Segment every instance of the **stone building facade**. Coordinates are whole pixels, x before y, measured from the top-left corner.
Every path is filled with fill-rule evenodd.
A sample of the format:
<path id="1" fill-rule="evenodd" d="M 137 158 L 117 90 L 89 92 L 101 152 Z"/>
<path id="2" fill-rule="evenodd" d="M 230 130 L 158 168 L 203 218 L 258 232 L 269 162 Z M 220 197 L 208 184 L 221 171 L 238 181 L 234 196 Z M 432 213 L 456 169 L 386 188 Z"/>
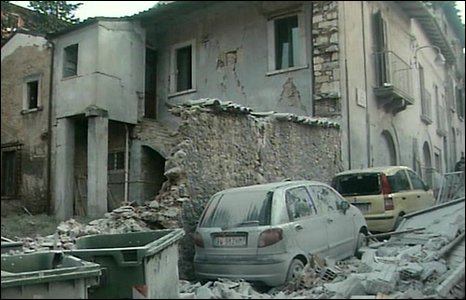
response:
<path id="1" fill-rule="evenodd" d="M 46 39 L 42 36 L 22 31 L 17 31 L 2 48 L 1 61 L 2 66 L 1 79 L 2 86 L 1 93 L 2 105 L 1 116 L 2 190 L 2 214 L 28 211 L 32 213 L 48 212 L 50 204 L 50 146 L 49 142 L 51 137 L 50 128 L 51 124 L 50 107 L 50 93 L 52 52 Z"/>

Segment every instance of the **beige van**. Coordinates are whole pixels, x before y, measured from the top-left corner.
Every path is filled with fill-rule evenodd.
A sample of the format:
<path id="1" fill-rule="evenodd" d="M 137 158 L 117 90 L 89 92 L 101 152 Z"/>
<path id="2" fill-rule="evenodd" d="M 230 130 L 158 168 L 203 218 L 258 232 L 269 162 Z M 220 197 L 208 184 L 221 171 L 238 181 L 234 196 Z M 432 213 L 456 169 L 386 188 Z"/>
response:
<path id="1" fill-rule="evenodd" d="M 435 204 L 435 199 L 432 191 L 413 170 L 405 166 L 386 166 L 346 171 L 336 174 L 332 181 L 332 187 L 336 189 L 346 200 L 361 210 L 367 222 L 369 230 L 375 232 L 384 232 L 391 231 L 395 229 L 401 217 L 405 214 L 431 206 Z"/>

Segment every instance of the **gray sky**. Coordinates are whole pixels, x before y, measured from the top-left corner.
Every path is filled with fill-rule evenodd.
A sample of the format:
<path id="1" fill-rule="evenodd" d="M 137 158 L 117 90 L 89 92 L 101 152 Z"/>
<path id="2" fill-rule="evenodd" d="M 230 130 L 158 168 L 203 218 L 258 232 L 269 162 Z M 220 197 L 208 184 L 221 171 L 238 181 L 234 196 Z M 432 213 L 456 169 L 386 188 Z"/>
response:
<path id="1" fill-rule="evenodd" d="M 104 16 L 107 17 L 118 17 L 132 15 L 145 10 L 152 8 L 158 1 L 67 1 L 70 3 L 84 3 L 75 12 L 76 17 L 80 18 L 80 20 L 84 20 L 90 17 Z M 28 8 L 29 1 L 11 1 L 11 3 L 22 6 Z"/>
<path id="2" fill-rule="evenodd" d="M 83 20 L 90 17 L 100 16 L 113 17 L 118 17 L 130 15 L 149 9 L 158 1 L 68 1 L 71 3 L 84 3 L 76 12 L 76 16 Z M 465 22 L 465 1 L 457 1 L 457 7 L 460 11 L 460 14 L 464 25 Z M 28 6 L 29 1 L 12 1 L 10 2 L 24 7 Z"/>

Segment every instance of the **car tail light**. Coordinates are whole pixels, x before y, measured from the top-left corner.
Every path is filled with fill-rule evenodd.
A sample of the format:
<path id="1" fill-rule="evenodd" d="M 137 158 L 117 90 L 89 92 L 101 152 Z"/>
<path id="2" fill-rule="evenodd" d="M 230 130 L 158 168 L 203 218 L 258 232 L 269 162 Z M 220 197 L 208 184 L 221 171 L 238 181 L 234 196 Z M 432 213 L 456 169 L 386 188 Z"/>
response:
<path id="1" fill-rule="evenodd" d="M 193 237 L 194 239 L 194 241 L 195 245 L 201 248 L 204 248 L 204 243 L 201 235 L 197 232 L 195 232 Z"/>
<path id="2" fill-rule="evenodd" d="M 262 232 L 259 237 L 258 242 L 258 247 L 260 248 L 269 246 L 274 244 L 278 242 L 283 239 L 283 233 L 282 229 L 276 228 L 272 228 L 274 229 L 268 229 Z"/>
<path id="3" fill-rule="evenodd" d="M 384 199 L 384 209 L 387 210 L 393 210 L 394 208 L 393 198 L 390 196 L 388 195 L 392 192 L 390 184 L 386 175 L 381 175 L 382 192 Z"/>
<path id="4" fill-rule="evenodd" d="M 384 196 L 384 209 L 387 210 L 392 210 L 394 209 L 393 198 L 390 196 Z"/>

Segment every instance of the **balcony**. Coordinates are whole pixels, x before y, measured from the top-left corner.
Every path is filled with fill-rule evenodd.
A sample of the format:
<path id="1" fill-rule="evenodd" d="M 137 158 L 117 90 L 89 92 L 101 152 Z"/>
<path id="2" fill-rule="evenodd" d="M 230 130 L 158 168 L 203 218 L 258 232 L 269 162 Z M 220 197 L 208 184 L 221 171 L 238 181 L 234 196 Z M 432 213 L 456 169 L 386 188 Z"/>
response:
<path id="1" fill-rule="evenodd" d="M 374 52 L 375 65 L 376 85 L 374 88 L 374 93 L 377 98 L 379 105 L 385 109 L 388 112 L 395 114 L 406 109 L 407 105 L 411 105 L 414 103 L 414 99 L 412 95 L 411 69 L 408 63 L 407 63 L 392 51 Z"/>

